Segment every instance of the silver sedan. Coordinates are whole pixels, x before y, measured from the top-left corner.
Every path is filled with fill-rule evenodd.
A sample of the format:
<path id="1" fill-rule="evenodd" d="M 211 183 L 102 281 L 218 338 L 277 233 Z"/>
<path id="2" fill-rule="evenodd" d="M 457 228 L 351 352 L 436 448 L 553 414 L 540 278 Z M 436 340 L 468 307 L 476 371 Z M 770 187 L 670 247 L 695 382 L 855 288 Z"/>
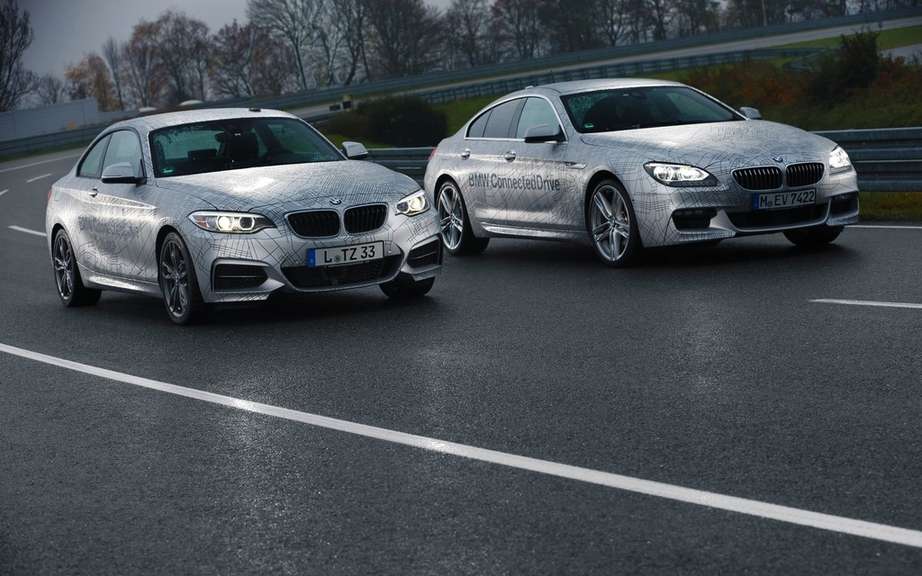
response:
<path id="1" fill-rule="evenodd" d="M 475 115 L 458 133 L 440 142 L 426 170 L 425 185 L 436 197 L 445 247 L 454 254 L 483 252 L 492 236 L 588 241 L 604 264 L 620 267 L 635 262 L 643 247 L 716 242 L 742 235 L 782 232 L 796 245 L 811 246 L 833 242 L 845 225 L 858 221 L 858 181 L 847 154 L 832 141 L 790 126 L 761 120 L 757 110 L 745 107 L 738 111 L 697 90 L 681 83 L 655 80 L 623 79 L 569 82 L 528 89 L 500 98 Z"/>
<path id="2" fill-rule="evenodd" d="M 96 303 L 102 290 L 119 290 L 163 297 L 169 317 L 180 325 L 202 317 L 209 304 L 263 300 L 276 291 L 315 292 L 379 285 L 390 298 L 419 297 L 429 292 L 440 269 L 442 253 L 438 222 L 430 197 L 410 178 L 363 160 L 368 153 L 360 144 L 346 143 L 342 153 L 304 121 L 278 111 L 225 109 L 162 114 L 129 120 L 109 127 L 91 144 L 70 173 L 53 184 L 47 208 L 46 225 L 58 293 L 65 306 Z"/>

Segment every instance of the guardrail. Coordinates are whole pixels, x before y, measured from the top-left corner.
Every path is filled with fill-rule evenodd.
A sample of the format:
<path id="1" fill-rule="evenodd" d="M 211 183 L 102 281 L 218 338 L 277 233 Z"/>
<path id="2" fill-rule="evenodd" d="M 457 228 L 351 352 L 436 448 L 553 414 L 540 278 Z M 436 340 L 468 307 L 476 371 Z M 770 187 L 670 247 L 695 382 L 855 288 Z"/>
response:
<path id="1" fill-rule="evenodd" d="M 869 191 L 892 192 L 922 192 L 922 127 L 907 128 L 823 131 L 815 132 L 836 142 L 849 153 L 858 174 L 859 189 Z M 433 147 L 370 149 L 370 160 L 412 177 L 418 181 L 422 181 Z"/>

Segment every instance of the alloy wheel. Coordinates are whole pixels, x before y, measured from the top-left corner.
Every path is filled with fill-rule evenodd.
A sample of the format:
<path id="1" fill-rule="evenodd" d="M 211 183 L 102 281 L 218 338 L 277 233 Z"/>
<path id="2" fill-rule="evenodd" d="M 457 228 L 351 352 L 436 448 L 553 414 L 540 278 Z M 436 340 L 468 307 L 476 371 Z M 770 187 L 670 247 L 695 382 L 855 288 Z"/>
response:
<path id="1" fill-rule="evenodd" d="M 622 193 L 613 186 L 606 185 L 598 188 L 593 194 L 590 205 L 590 221 L 592 238 L 600 254 L 610 262 L 615 262 L 622 258 L 628 249 L 631 236 L 631 227 L 630 212 Z"/>
<path id="2" fill-rule="evenodd" d="M 178 318 L 184 315 L 189 306 L 189 300 L 188 269 L 182 248 L 175 241 L 169 240 L 163 249 L 161 260 L 161 273 L 164 295 L 169 313 Z"/>
<path id="3" fill-rule="evenodd" d="M 53 255 L 53 262 L 57 287 L 61 298 L 66 301 L 73 297 L 75 284 L 75 273 L 73 252 L 66 236 L 62 233 L 56 237 Z"/>
<path id="4" fill-rule="evenodd" d="M 441 190 L 438 205 L 441 231 L 443 242 L 448 249 L 453 251 L 458 249 L 462 241 L 464 225 L 464 211 L 462 202 L 457 190 L 450 184 L 446 184 Z"/>

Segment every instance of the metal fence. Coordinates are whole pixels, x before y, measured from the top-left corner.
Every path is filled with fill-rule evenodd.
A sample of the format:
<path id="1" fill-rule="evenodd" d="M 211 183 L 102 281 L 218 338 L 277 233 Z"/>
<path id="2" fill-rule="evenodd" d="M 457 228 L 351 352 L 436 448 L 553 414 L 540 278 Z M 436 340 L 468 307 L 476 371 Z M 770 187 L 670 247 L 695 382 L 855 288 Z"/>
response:
<path id="1" fill-rule="evenodd" d="M 835 141 L 849 153 L 858 174 L 859 188 L 866 191 L 895 192 L 922 192 L 922 127 L 907 128 L 827 131 L 816 132 Z M 370 149 L 370 159 L 376 162 L 421 181 L 433 148 L 414 148 Z"/>

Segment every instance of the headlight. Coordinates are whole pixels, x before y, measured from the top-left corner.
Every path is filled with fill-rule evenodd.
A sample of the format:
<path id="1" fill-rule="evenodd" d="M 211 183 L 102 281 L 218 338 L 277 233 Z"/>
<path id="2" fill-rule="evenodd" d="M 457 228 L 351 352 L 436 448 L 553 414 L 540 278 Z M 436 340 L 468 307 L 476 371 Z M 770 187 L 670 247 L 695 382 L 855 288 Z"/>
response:
<path id="1" fill-rule="evenodd" d="M 674 164 L 651 162 L 644 165 L 645 170 L 656 180 L 661 183 L 670 186 L 713 186 L 718 184 L 717 179 L 705 170 L 689 165 Z"/>
<path id="2" fill-rule="evenodd" d="M 848 154 L 841 148 L 837 146 L 830 154 L 829 159 L 829 165 L 832 172 L 843 172 L 849 170 L 852 166 Z"/>
<path id="3" fill-rule="evenodd" d="M 397 214 L 402 214 L 408 216 L 414 216 L 426 212 L 429 208 L 429 203 L 425 191 L 420 190 L 401 199 L 396 205 L 396 210 Z"/>
<path id="4" fill-rule="evenodd" d="M 235 234 L 246 234 L 253 233 L 266 228 L 275 228 L 274 223 L 263 215 L 234 212 L 213 212 L 203 211 L 190 214 L 189 218 L 197 227 L 211 232 Z"/>

